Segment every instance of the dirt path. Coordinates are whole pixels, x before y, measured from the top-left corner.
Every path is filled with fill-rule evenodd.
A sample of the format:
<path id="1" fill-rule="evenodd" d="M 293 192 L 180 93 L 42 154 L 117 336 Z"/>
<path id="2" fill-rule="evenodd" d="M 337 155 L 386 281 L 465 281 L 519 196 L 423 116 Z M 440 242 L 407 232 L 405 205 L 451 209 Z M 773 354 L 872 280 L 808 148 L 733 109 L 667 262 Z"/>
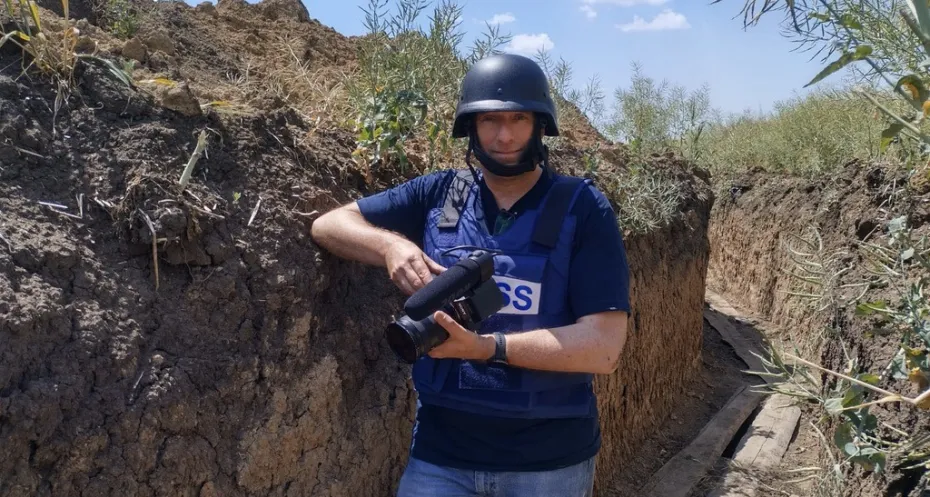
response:
<path id="1" fill-rule="evenodd" d="M 792 398 L 779 395 L 766 397 L 745 422 L 724 453 L 717 460 L 700 481 L 691 490 L 687 497 L 783 497 L 835 495 L 839 488 L 830 473 L 829 455 L 823 451 L 824 444 L 809 421 L 812 415 L 811 409 Z M 767 342 L 780 343 L 783 335 L 777 327 L 745 310 L 736 307 L 709 288 L 708 299 L 741 336 L 751 340 L 750 346 L 764 352 Z M 767 443 L 770 454 L 746 454 L 759 448 L 760 439 Z M 767 427 L 763 434 L 759 429 L 760 425 Z"/>
<path id="2" fill-rule="evenodd" d="M 757 377 L 743 373 L 746 365 L 713 327 L 705 319 L 703 330 L 702 367 L 685 394 L 679 401 L 678 408 L 655 432 L 650 441 L 642 446 L 638 456 L 628 461 L 628 467 L 613 488 L 604 490 L 603 495 L 612 496 L 627 496 L 640 495 L 643 484 L 679 452 L 687 447 L 739 389 L 760 382 Z"/>
<path id="3" fill-rule="evenodd" d="M 682 398 L 679 407 L 641 450 L 639 457 L 633 459 L 619 484 L 602 494 L 612 496 L 668 496 L 670 491 L 682 497 L 751 497 L 836 495 L 828 491 L 833 484 L 824 468 L 825 455 L 819 437 L 808 422 L 811 414 L 802 406 L 796 407 L 790 398 L 782 396 L 754 395 L 750 392 L 763 390 L 763 378 L 746 372 L 763 369 L 748 351 L 763 352 L 768 340 L 779 341 L 779 333 L 772 325 L 731 304 L 711 289 L 707 292 L 703 333 L 702 371 L 695 378 L 687 395 Z"/>

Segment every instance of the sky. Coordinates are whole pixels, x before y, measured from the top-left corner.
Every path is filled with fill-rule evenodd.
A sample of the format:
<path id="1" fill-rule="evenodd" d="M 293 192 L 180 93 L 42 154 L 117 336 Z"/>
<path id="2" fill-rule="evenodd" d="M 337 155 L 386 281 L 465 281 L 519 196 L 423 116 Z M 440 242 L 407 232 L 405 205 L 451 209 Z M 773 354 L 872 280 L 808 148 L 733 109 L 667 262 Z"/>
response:
<path id="1" fill-rule="evenodd" d="M 754 112 L 769 112 L 774 103 L 807 92 L 803 88 L 825 65 L 819 56 L 811 60 L 813 52 L 798 51 L 795 43 L 784 37 L 779 28 L 782 12 L 767 13 L 758 25 L 744 29 L 741 11 L 744 0 L 727 0 L 711 5 L 711 0 L 457 0 L 463 9 L 460 29 L 466 33 L 463 45 L 466 49 L 486 28 L 485 21 L 499 24 L 501 34 L 509 34 L 514 38 L 505 51 L 533 55 L 541 47 L 547 50 L 552 60 L 563 58 L 572 64 L 574 87 L 582 88 L 594 74 L 598 76 L 609 103 L 615 88 L 629 86 L 633 62 L 640 64 L 645 76 L 695 90 L 705 83 L 710 87 L 712 105 L 725 113 L 738 113 L 748 109 Z M 371 0 L 303 0 L 313 18 L 347 36 L 365 34 L 364 12 Z M 435 1 L 420 16 L 426 24 Z M 390 0 L 388 6 L 393 11 L 396 1 Z M 828 84 L 840 76 L 823 81 Z"/>

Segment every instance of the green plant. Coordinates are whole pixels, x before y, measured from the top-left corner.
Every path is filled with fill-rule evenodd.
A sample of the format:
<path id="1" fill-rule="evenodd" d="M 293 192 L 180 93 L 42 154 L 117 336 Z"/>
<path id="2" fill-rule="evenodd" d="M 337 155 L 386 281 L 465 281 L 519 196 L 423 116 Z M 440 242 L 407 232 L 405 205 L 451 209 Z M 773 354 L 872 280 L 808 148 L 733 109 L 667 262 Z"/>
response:
<path id="1" fill-rule="evenodd" d="M 787 100 L 776 102 L 772 114 L 763 116 L 746 113 L 711 122 L 704 130 L 699 145 L 701 160 L 714 174 L 721 175 L 753 167 L 758 167 L 774 172 L 810 177 L 822 176 L 854 160 L 878 160 L 896 163 L 911 163 L 919 154 L 919 149 L 908 142 L 899 142 L 882 147 L 881 131 L 884 127 L 880 114 L 871 103 L 856 95 L 849 87 L 815 89 L 804 96 L 796 96 Z M 881 92 L 871 91 L 875 98 L 894 108 L 903 108 L 900 102 Z"/>
<path id="2" fill-rule="evenodd" d="M 701 156 L 700 145 L 705 128 L 712 117 L 708 87 L 704 85 L 691 92 L 680 86 L 674 86 L 665 80 L 657 82 L 644 74 L 642 68 L 638 63 L 633 63 L 629 88 L 617 88 L 614 93 L 614 105 L 612 113 L 604 126 L 605 133 L 613 139 L 627 142 L 634 153 L 661 153 L 671 150 L 691 159 L 697 159 Z"/>
<path id="3" fill-rule="evenodd" d="M 470 64 L 486 55 L 499 52 L 500 47 L 511 39 L 500 34 L 498 27 L 488 25 L 488 31 L 474 43 L 467 57 L 459 56 L 461 41 L 464 35 L 459 29 L 462 9 L 452 1 L 444 0 L 435 7 L 426 31 L 417 26 L 417 20 L 428 5 L 427 0 L 399 0 L 396 14 L 389 18 L 386 10 L 387 0 L 371 0 L 365 12 L 365 24 L 368 32 L 359 45 L 359 71 L 348 76 L 345 81 L 351 106 L 355 115 L 352 124 L 357 136 L 356 159 L 367 169 L 389 158 L 396 158 L 402 167 L 408 164 L 405 142 L 418 137 L 427 141 L 429 149 L 429 167 L 433 167 L 457 148 L 445 129 L 452 116 L 460 82 Z"/>
<path id="4" fill-rule="evenodd" d="M 869 242 L 859 243 L 869 276 L 867 280 L 856 284 L 839 284 L 840 278 L 851 266 L 840 267 L 832 253 L 825 256 L 818 233 L 814 230 L 817 249 L 806 253 L 791 249 L 796 256 L 797 278 L 808 287 L 792 295 L 811 300 L 818 312 L 826 311 L 836 314 L 853 307 L 856 318 L 869 320 L 871 331 L 867 335 L 892 337 L 898 345 L 897 352 L 885 367 L 876 371 L 864 370 L 848 352 L 840 334 L 835 332 L 829 337 L 842 345 L 846 366 L 840 371 L 831 370 L 795 354 L 782 353 L 773 347 L 771 357 L 764 360 L 769 374 L 782 378 L 771 386 L 774 390 L 816 401 L 824 408 L 825 414 L 837 419 L 832 440 L 848 462 L 856 464 L 880 474 L 891 459 L 903 470 L 917 469 L 930 470 L 930 435 L 916 432 L 910 433 L 880 422 L 871 409 L 874 405 L 900 402 L 922 411 L 930 410 L 930 304 L 925 294 L 930 282 L 930 244 L 926 235 L 919 236 L 907 227 L 904 216 L 889 221 L 886 245 Z M 889 289 L 892 297 L 871 301 L 864 300 L 865 289 Z M 831 387 L 818 381 L 806 368 L 832 375 L 837 381 Z M 901 393 L 907 390 L 917 391 L 912 396 Z M 843 289 L 856 289 L 844 294 Z"/>
<path id="5" fill-rule="evenodd" d="M 102 15 L 110 31 L 118 37 L 122 39 L 128 39 L 135 35 L 141 24 L 139 8 L 130 0 L 105 0 L 102 10 Z"/>

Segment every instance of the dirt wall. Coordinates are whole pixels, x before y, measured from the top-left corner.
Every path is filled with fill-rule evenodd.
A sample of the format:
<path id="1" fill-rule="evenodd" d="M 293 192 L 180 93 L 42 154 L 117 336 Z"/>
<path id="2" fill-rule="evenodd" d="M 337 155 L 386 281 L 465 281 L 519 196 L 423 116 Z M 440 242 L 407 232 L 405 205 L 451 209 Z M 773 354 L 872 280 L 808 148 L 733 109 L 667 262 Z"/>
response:
<path id="1" fill-rule="evenodd" d="M 772 337 L 783 346 L 796 347 L 802 355 L 835 370 L 845 371 L 851 359 L 866 371 L 883 371 L 898 348 L 898 337 L 875 334 L 867 321 L 855 318 L 850 308 L 835 313 L 814 311 L 828 302 L 813 303 L 791 296 L 788 292 L 814 293 L 815 287 L 800 287 L 802 283 L 789 273 L 799 273 L 788 246 L 810 253 L 810 248 L 799 245 L 792 235 L 808 235 L 815 226 L 821 235 L 824 254 L 833 256 L 827 268 L 830 273 L 845 268 L 843 274 L 829 285 L 834 288 L 867 281 L 868 274 L 857 244 L 864 241 L 884 246 L 887 223 L 894 217 L 906 213 L 909 226 L 926 232 L 930 222 L 930 196 L 925 188 L 912 189 L 906 172 L 855 161 L 828 178 L 812 180 L 755 172 L 736 177 L 731 183 L 718 185 L 725 193 L 720 194 L 712 210 L 710 230 L 711 253 L 707 285 L 734 302 L 778 326 Z M 874 478 L 860 468 L 854 469 L 848 480 L 848 495 L 917 495 L 915 472 L 902 472 L 890 465 L 887 474 Z M 890 405 L 870 408 L 881 420 L 909 432 L 926 429 L 926 417 L 912 409 Z M 877 286 L 865 293 L 865 301 L 888 297 L 891 290 Z M 846 297 L 862 292 L 862 286 L 838 290 Z M 901 388 L 886 378 L 879 386 L 892 389 Z M 828 386 L 833 382 L 832 376 L 820 375 Z M 834 331 L 824 333 L 828 326 Z"/>
<path id="2" fill-rule="evenodd" d="M 637 447 L 659 434 L 655 431 L 677 407 L 684 393 L 695 378 L 701 358 L 705 280 L 709 256 L 708 221 L 713 199 L 709 186 L 701 177 L 682 173 L 679 179 L 687 186 L 682 214 L 670 225 L 646 235 L 632 236 L 626 240 L 631 276 L 631 317 L 627 343 L 618 369 L 613 375 L 596 377 L 596 388 L 599 398 L 603 445 L 597 464 L 597 495 L 617 495 L 610 491 L 612 481 L 624 472 L 628 461 L 636 456 Z"/>
<path id="3" fill-rule="evenodd" d="M 797 236 L 810 236 L 810 228 L 816 228 L 822 238 L 823 254 L 833 256 L 835 269 L 860 263 L 855 244 L 859 241 L 880 239 L 891 216 L 889 210 L 894 203 L 894 215 L 908 213 L 911 226 L 921 227 L 930 221 L 928 206 L 919 197 L 909 199 L 901 194 L 908 181 L 904 171 L 895 172 L 877 165 L 851 162 L 831 177 L 815 180 L 755 172 L 733 178 L 728 184 L 718 185 L 720 192 L 714 205 L 709 233 L 711 248 L 708 284 L 725 295 L 727 299 L 755 312 L 790 332 L 799 331 L 795 338 L 803 338 L 806 332 L 829 324 L 830 316 L 813 313 L 788 293 L 799 290 L 799 281 L 789 275 L 796 267 L 789 247 L 807 252 L 810 248 L 799 244 Z M 837 283 L 848 283 L 861 274 L 853 272 Z"/>

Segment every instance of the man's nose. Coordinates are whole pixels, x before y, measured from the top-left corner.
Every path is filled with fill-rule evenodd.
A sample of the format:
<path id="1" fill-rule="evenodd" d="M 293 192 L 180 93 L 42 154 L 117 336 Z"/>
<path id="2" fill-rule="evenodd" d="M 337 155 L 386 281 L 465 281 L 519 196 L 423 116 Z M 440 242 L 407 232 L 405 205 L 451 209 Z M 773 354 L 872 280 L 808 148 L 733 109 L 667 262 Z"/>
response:
<path id="1" fill-rule="evenodd" d="M 511 131 L 509 126 L 504 125 L 499 128 L 497 137 L 498 141 L 505 143 L 513 142 L 514 137 Z"/>

